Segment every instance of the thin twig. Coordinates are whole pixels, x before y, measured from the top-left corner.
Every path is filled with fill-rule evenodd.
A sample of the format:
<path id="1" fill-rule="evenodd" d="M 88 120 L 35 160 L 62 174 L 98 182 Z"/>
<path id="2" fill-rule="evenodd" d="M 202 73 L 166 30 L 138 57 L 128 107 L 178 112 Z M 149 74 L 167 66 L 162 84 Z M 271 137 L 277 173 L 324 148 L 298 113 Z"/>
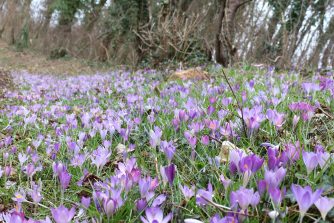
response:
<path id="1" fill-rule="evenodd" d="M 222 72 L 225 79 L 229 87 L 232 92 L 233 96 L 235 99 L 237 103 L 238 109 L 239 109 L 241 113 L 241 118 L 240 116 L 242 123 L 243 129 L 246 139 L 247 137 L 247 132 L 246 125 L 245 123 L 243 110 L 239 103 L 238 98 L 237 98 L 233 89 L 231 85 L 223 68 L 222 67 Z"/>
<path id="2" fill-rule="evenodd" d="M 210 135 L 208 135 L 209 138 L 213 140 L 222 144 L 223 142 L 220 140 Z"/>
<path id="3" fill-rule="evenodd" d="M 257 217 L 254 215 L 249 214 L 236 211 L 231 210 L 231 208 L 229 208 L 229 207 L 218 204 L 210 200 L 209 200 L 202 196 L 199 196 L 203 199 L 209 203 L 223 212 L 228 213 L 237 214 L 246 216 L 251 217 Z"/>

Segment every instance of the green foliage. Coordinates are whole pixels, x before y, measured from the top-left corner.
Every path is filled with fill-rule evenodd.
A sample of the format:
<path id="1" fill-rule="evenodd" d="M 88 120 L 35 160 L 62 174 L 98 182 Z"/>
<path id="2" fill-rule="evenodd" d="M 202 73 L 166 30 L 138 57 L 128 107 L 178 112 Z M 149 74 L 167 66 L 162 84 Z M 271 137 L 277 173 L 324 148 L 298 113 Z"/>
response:
<path id="1" fill-rule="evenodd" d="M 53 4 L 52 6 L 53 10 L 56 10 L 60 12 L 60 17 L 59 24 L 62 25 L 67 25 L 73 21 L 75 14 L 82 6 L 82 1 L 80 0 L 56 0 Z"/>
<path id="2" fill-rule="evenodd" d="M 22 29 L 20 33 L 20 37 L 19 38 L 17 42 L 16 40 L 15 46 L 18 51 L 20 51 L 24 49 L 29 47 L 29 28 L 28 24 L 25 24 Z"/>
<path id="3" fill-rule="evenodd" d="M 310 3 L 307 1 L 299 0 L 295 0 L 291 2 L 291 10 L 289 14 L 289 19 L 286 24 L 286 27 L 289 32 L 293 31 L 295 27 L 302 23 L 304 15 Z"/>
<path id="4" fill-rule="evenodd" d="M 139 11 L 138 6 L 138 1 L 136 0 L 120 0 L 115 2 L 110 6 L 109 11 L 109 17 L 107 21 L 106 20 L 106 25 L 109 31 L 116 34 L 113 35 L 120 35 L 122 36 L 126 34 L 132 33 L 131 30 L 135 28 L 137 24 L 137 20 Z M 132 36 L 134 35 L 129 35 Z"/>

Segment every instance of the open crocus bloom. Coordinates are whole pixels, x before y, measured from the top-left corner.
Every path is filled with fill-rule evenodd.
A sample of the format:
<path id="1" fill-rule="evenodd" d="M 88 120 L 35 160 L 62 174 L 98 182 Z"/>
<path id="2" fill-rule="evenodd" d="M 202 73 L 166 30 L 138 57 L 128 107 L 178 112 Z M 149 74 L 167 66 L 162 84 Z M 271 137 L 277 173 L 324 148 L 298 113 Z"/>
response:
<path id="1" fill-rule="evenodd" d="M 163 213 L 161 209 L 157 207 L 153 207 L 155 208 L 150 208 L 146 209 L 145 214 L 146 214 L 146 218 L 145 218 L 141 216 L 141 219 L 143 223 L 168 223 L 172 218 L 172 213 L 170 213 L 165 217 L 163 217 Z"/>

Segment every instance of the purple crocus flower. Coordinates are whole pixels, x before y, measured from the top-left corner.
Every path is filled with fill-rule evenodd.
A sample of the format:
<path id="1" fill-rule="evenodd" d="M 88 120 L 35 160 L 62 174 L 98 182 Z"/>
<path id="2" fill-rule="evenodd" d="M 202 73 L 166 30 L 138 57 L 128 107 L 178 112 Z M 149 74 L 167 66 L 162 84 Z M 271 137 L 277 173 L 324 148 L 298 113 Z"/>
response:
<path id="1" fill-rule="evenodd" d="M 52 217 L 53 217 L 56 223 L 70 223 L 73 218 L 75 214 L 75 209 L 73 206 L 70 210 L 65 207 L 65 206 L 62 205 L 57 208 L 51 208 Z"/>
<path id="2" fill-rule="evenodd" d="M 237 223 L 239 222 L 238 219 L 233 216 L 226 216 L 222 218 L 217 214 L 215 215 L 211 218 L 209 223 Z"/>
<path id="3" fill-rule="evenodd" d="M 151 205 L 151 207 L 159 207 L 166 199 L 167 198 L 166 195 L 162 194 L 158 196 L 153 200 L 153 201 Z"/>
<path id="4" fill-rule="evenodd" d="M 194 134 L 194 133 L 187 131 L 186 132 L 185 130 L 184 135 L 187 140 L 189 144 L 192 149 L 191 154 L 191 160 L 194 160 L 196 155 L 196 151 L 195 150 L 197 142 L 197 139 L 195 135 Z"/>
<path id="5" fill-rule="evenodd" d="M 240 160 L 239 164 L 239 168 L 240 170 L 243 174 L 243 186 L 246 187 L 253 173 L 254 173 L 259 169 L 260 169 L 264 161 L 264 159 L 262 159 L 259 157 L 253 154 L 245 157 Z"/>
<path id="6" fill-rule="evenodd" d="M 240 189 L 236 191 L 232 191 L 230 197 L 230 202 L 231 206 L 233 209 L 237 208 L 237 204 L 239 204 L 240 208 L 245 211 L 248 207 L 250 205 L 253 207 L 257 206 L 260 200 L 260 196 L 258 192 L 255 192 L 255 194 L 253 189 L 248 189 L 241 187 Z"/>
<path id="7" fill-rule="evenodd" d="M 257 183 L 257 185 L 258 191 L 261 196 L 265 193 L 267 188 L 267 184 L 265 180 L 259 180 Z"/>
<path id="8" fill-rule="evenodd" d="M 19 192 L 15 192 L 14 197 L 13 196 L 12 200 L 18 203 L 21 203 L 25 201 L 26 199 L 26 195 L 24 191 L 17 191 Z"/>
<path id="9" fill-rule="evenodd" d="M 62 171 L 66 170 L 66 166 L 64 165 L 60 162 L 58 163 L 59 162 L 54 162 L 52 167 L 53 169 L 54 176 L 58 176 Z"/>
<path id="10" fill-rule="evenodd" d="M 292 103 L 289 105 L 289 109 L 292 111 L 300 111 L 303 119 L 305 121 L 309 120 L 313 115 L 315 110 L 315 107 L 305 102 L 294 102 L 296 103 Z"/>
<path id="11" fill-rule="evenodd" d="M 229 167 L 231 172 L 234 173 L 235 173 L 240 170 L 239 165 L 240 160 L 246 157 L 246 153 L 242 150 L 238 149 L 233 149 L 229 151 Z"/>
<path id="12" fill-rule="evenodd" d="M 13 170 L 11 166 L 5 166 L 4 169 L 5 176 L 9 177 L 12 173 L 12 169 Z"/>
<path id="13" fill-rule="evenodd" d="M 26 222 L 26 220 L 23 212 L 15 212 L 17 211 L 13 212 L 10 216 L 8 220 L 9 223 L 22 223 Z"/>
<path id="14" fill-rule="evenodd" d="M 213 131 L 217 130 L 220 126 L 220 125 L 218 120 L 208 120 L 208 125 L 207 123 L 208 128 L 212 130 Z"/>
<path id="15" fill-rule="evenodd" d="M 278 187 L 284 178 L 286 174 L 286 169 L 285 169 L 282 167 L 275 171 L 269 170 L 265 170 L 265 174 L 264 177 L 266 184 L 267 185 L 269 189 Z"/>
<path id="16" fill-rule="evenodd" d="M 310 186 L 302 187 L 299 185 L 292 184 L 291 189 L 294 196 L 299 206 L 299 208 L 301 219 L 301 223 L 305 214 L 308 210 L 320 197 L 322 193 L 322 189 L 317 189 L 314 193 L 312 190 Z"/>
<path id="17" fill-rule="evenodd" d="M 213 195 L 213 189 L 211 183 L 208 184 L 208 190 L 200 189 L 199 189 L 196 195 L 196 204 L 202 206 L 207 205 L 208 203 L 208 201 L 212 201 Z"/>
<path id="18" fill-rule="evenodd" d="M 195 148 L 197 143 L 197 139 L 195 135 L 188 131 L 186 131 L 185 130 L 184 135 L 187 140 L 189 144 L 192 148 Z"/>
<path id="19" fill-rule="evenodd" d="M 156 148 L 160 144 L 162 133 L 161 129 L 155 125 L 154 130 L 150 130 L 150 134 L 149 132 L 150 138 L 150 144 L 152 148 Z"/>
<path id="20" fill-rule="evenodd" d="M 146 199 L 141 199 L 137 201 L 136 204 L 137 211 L 140 212 L 144 210 L 147 206 L 147 202 Z"/>
<path id="21" fill-rule="evenodd" d="M 298 140 L 295 144 L 290 144 L 292 143 L 285 145 L 285 151 L 286 155 L 290 161 L 290 162 L 294 162 L 300 159 L 300 153 L 302 150 L 300 146 L 300 144 Z"/>
<path id="22" fill-rule="evenodd" d="M 81 197 L 81 203 L 83 207 L 87 209 L 90 205 L 91 199 L 90 197 L 83 197 L 85 196 Z"/>
<path id="23" fill-rule="evenodd" d="M 35 184 L 37 183 L 32 182 L 32 189 L 29 193 L 29 194 L 34 202 L 37 203 L 39 203 L 42 199 L 43 198 L 41 194 L 41 185 Z"/>
<path id="24" fill-rule="evenodd" d="M 98 169 L 102 168 L 107 162 L 108 161 L 110 156 L 111 156 L 111 153 L 107 148 L 100 146 L 99 145 L 98 149 L 94 150 L 92 154 L 91 159 L 92 163 L 96 165 Z"/>
<path id="25" fill-rule="evenodd" d="M 318 163 L 319 165 L 322 169 L 327 165 L 329 164 L 331 157 L 330 153 L 326 152 L 319 151 L 315 154 L 317 154 Z"/>
<path id="26" fill-rule="evenodd" d="M 194 196 L 195 192 L 195 188 L 194 184 L 190 189 L 188 186 L 185 185 L 180 187 L 181 191 L 183 194 L 186 200 L 189 200 Z"/>
<path id="27" fill-rule="evenodd" d="M 25 167 L 25 171 L 28 177 L 31 178 L 32 178 L 32 177 L 35 173 L 36 172 L 35 165 L 32 163 L 30 163 Z"/>
<path id="28" fill-rule="evenodd" d="M 334 198 L 320 197 L 315 203 L 315 205 L 318 209 L 319 210 L 324 221 L 325 221 L 327 213 L 334 207 Z"/>
<path id="29" fill-rule="evenodd" d="M 1 178 L 3 174 L 3 170 L 0 165 L 0 178 Z"/>
<path id="30" fill-rule="evenodd" d="M 140 195 L 141 195 L 141 198 L 146 198 L 144 199 L 149 200 L 153 198 L 154 196 L 154 191 L 156 187 L 157 187 L 159 183 L 157 178 L 153 179 L 150 177 L 144 177 L 146 178 L 141 178 L 138 183 Z"/>
<path id="31" fill-rule="evenodd" d="M 275 170 L 278 168 L 283 166 L 284 168 L 288 163 L 289 159 L 285 151 L 283 151 L 279 152 L 279 145 L 273 145 L 269 143 L 263 143 L 262 146 L 269 146 L 269 148 L 267 150 L 268 160 L 267 165 L 269 170 Z"/>
<path id="32" fill-rule="evenodd" d="M 320 89 L 320 88 L 319 84 L 310 82 L 304 82 L 306 83 L 302 83 L 302 87 L 308 95 L 309 94 L 312 92 L 321 90 Z"/>
<path id="33" fill-rule="evenodd" d="M 225 175 L 220 175 L 220 179 L 223 184 L 225 191 L 226 191 L 229 186 L 230 185 L 232 181 L 224 176 Z"/>
<path id="34" fill-rule="evenodd" d="M 285 114 L 279 113 L 275 110 L 268 109 L 266 115 L 268 119 L 276 128 L 280 129 L 282 127 L 284 120 Z"/>
<path id="35" fill-rule="evenodd" d="M 18 156 L 19 161 L 21 166 L 28 160 L 28 156 L 27 155 L 23 153 L 19 153 Z"/>
<path id="36" fill-rule="evenodd" d="M 176 150 L 175 146 L 174 146 L 172 141 L 168 142 L 167 141 L 163 141 L 160 143 L 160 147 L 161 149 L 165 154 L 168 160 L 171 161 L 173 157 Z"/>
<path id="37" fill-rule="evenodd" d="M 68 187 L 71 180 L 71 176 L 65 168 L 64 170 L 60 172 L 58 176 L 61 186 L 62 190 L 66 190 Z"/>
<path id="38" fill-rule="evenodd" d="M 318 157 L 316 153 L 312 152 L 306 152 L 304 150 L 302 154 L 303 160 L 307 170 L 307 174 L 310 174 L 318 165 Z"/>
<path id="39" fill-rule="evenodd" d="M 167 223 L 171 221 L 173 215 L 170 213 L 165 217 L 163 217 L 163 212 L 160 208 L 156 207 L 151 207 L 153 208 L 147 208 L 145 212 L 146 217 L 145 219 L 142 215 L 141 217 L 141 221 L 144 223 Z"/>
<path id="40" fill-rule="evenodd" d="M 260 169 L 264 161 L 264 159 L 254 154 L 247 156 L 241 159 L 239 163 L 239 169 L 244 173 L 248 171 L 254 173 Z"/>
<path id="41" fill-rule="evenodd" d="M 86 159 L 86 154 L 82 154 L 79 153 L 75 154 L 74 154 L 73 158 L 71 160 L 71 165 L 75 167 L 77 166 L 81 167 L 85 161 Z"/>
<path id="42" fill-rule="evenodd" d="M 114 214 L 117 208 L 117 204 L 115 200 L 111 198 L 108 198 L 106 197 L 103 202 L 103 208 L 107 216 L 110 217 Z"/>
<path id="43" fill-rule="evenodd" d="M 165 183 L 169 182 L 170 186 L 174 185 L 173 184 L 174 178 L 175 178 L 176 166 L 173 164 L 171 164 L 168 166 L 160 168 L 160 170 L 162 177 L 163 178 Z"/>
<path id="44" fill-rule="evenodd" d="M 261 122 L 264 120 L 264 116 L 262 113 L 262 107 L 260 106 L 255 106 L 251 109 L 247 108 L 243 108 L 243 114 L 244 120 L 248 129 L 252 132 L 260 127 Z M 239 110 L 238 112 L 241 117 L 241 111 Z"/>
<path id="45" fill-rule="evenodd" d="M 205 135 L 201 137 L 201 141 L 203 145 L 208 145 L 210 141 L 209 136 Z"/>
<path id="46" fill-rule="evenodd" d="M 269 189 L 269 194 L 272 201 L 277 208 L 279 208 L 280 205 L 285 195 L 285 189 L 281 190 L 279 188 L 271 187 Z"/>
<path id="47" fill-rule="evenodd" d="M 300 116 L 294 115 L 292 123 L 293 123 L 293 128 L 294 130 L 297 125 L 300 119 Z"/>
<path id="48" fill-rule="evenodd" d="M 188 116 L 186 111 L 184 110 L 175 110 L 175 117 L 178 117 L 180 121 L 187 121 L 189 117 Z"/>

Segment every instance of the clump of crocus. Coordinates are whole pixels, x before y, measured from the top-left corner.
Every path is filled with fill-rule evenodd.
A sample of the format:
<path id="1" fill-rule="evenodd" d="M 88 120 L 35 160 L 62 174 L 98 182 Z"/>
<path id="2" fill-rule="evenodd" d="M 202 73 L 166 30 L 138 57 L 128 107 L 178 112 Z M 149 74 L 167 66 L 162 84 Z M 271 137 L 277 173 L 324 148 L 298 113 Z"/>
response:
<path id="1" fill-rule="evenodd" d="M 311 119 L 314 114 L 315 110 L 315 107 L 305 102 L 294 102 L 296 103 L 292 103 L 289 105 L 289 109 L 292 111 L 297 111 L 301 112 L 301 115 L 304 121 L 307 121 Z"/>
<path id="2" fill-rule="evenodd" d="M 254 192 L 254 190 L 253 189 L 249 189 L 242 187 L 240 189 L 236 191 L 232 191 L 230 196 L 230 200 L 231 208 L 236 209 L 237 209 L 238 206 L 238 204 L 241 209 L 241 210 L 245 211 L 247 210 L 249 205 L 250 205 L 254 208 L 257 206 L 260 200 L 260 196 L 258 192 Z"/>
<path id="3" fill-rule="evenodd" d="M 194 133 L 189 131 L 185 131 L 184 134 L 184 135 L 188 142 L 192 150 L 191 155 L 191 159 L 194 160 L 195 158 L 195 152 L 196 154 L 195 150 L 197 142 L 197 139 Z"/>
<path id="4" fill-rule="evenodd" d="M 93 194 L 93 199 L 98 210 L 103 210 L 106 215 L 108 218 L 112 216 L 116 211 L 118 209 L 124 204 L 123 199 L 121 195 L 123 191 L 120 189 L 111 189 L 109 188 L 105 185 L 101 185 L 100 191 L 94 191 Z"/>
<path id="5" fill-rule="evenodd" d="M 279 129 L 283 126 L 284 122 L 284 120 L 285 114 L 281 113 L 280 113 L 275 110 L 268 109 L 267 112 L 266 117 L 267 115 L 268 120 L 278 129 Z"/>
<path id="6" fill-rule="evenodd" d="M 246 187 L 249 181 L 251 176 L 260 169 L 264 161 L 264 159 L 254 154 L 253 154 L 246 156 L 241 158 L 241 159 L 238 164 L 239 169 L 242 174 L 243 172 L 243 186 Z"/>
<path id="7" fill-rule="evenodd" d="M 296 141 L 295 144 L 289 143 L 285 145 L 285 147 L 284 151 L 288 159 L 290 164 L 300 159 L 300 155 L 302 150 L 302 148 L 299 141 Z"/>
<path id="8" fill-rule="evenodd" d="M 37 185 L 35 182 L 31 182 L 31 186 L 32 188 L 29 192 L 29 194 L 31 197 L 33 201 L 33 202 L 38 203 L 42 200 L 43 197 L 41 193 L 42 189 L 42 187 L 41 180 Z"/>
<path id="9" fill-rule="evenodd" d="M 307 170 L 307 174 L 310 174 L 318 165 L 322 168 L 323 168 L 328 164 L 329 164 L 331 156 L 328 152 L 325 152 L 320 150 L 316 152 L 309 152 L 303 151 L 302 155 L 303 159 L 305 165 Z"/>
<path id="10" fill-rule="evenodd" d="M 296 185 L 294 183 L 291 187 L 292 192 L 298 204 L 300 213 L 300 222 L 302 222 L 303 218 L 310 207 L 320 198 L 322 191 L 322 189 L 317 189 L 314 193 L 312 190 L 310 186 L 302 187 L 300 185 Z"/>
<path id="11" fill-rule="evenodd" d="M 303 84 L 301 85 L 304 90 L 307 93 L 305 94 L 310 94 L 312 92 L 319 91 L 320 89 L 320 88 L 319 84 L 310 82 L 303 82 L 305 83 L 301 83 Z"/>
<path id="12" fill-rule="evenodd" d="M 240 168 L 239 164 L 241 160 L 242 159 L 247 156 L 245 152 L 243 150 L 237 149 L 233 149 L 229 151 L 229 168 L 232 174 L 236 174 L 235 173 L 240 171 Z"/>
<path id="13" fill-rule="evenodd" d="M 283 151 L 279 152 L 279 146 L 275 146 L 267 143 L 263 143 L 264 146 L 269 145 L 269 149 L 268 147 L 267 152 L 268 159 L 267 166 L 269 170 L 274 170 L 281 167 L 285 167 L 288 163 L 289 159 L 285 151 Z"/>
<path id="14" fill-rule="evenodd" d="M 244 120 L 247 127 L 249 131 L 249 134 L 252 134 L 255 130 L 259 129 L 260 125 L 265 118 L 262 112 L 262 107 L 260 106 L 254 106 L 254 107 L 250 109 L 248 108 L 243 108 L 243 113 L 242 115 L 241 111 L 238 111 L 240 117 L 243 115 Z"/>
<path id="15" fill-rule="evenodd" d="M 98 171 L 108 162 L 109 158 L 111 155 L 111 153 L 108 148 L 102 147 L 104 146 L 99 146 L 97 149 L 92 152 L 91 159 L 92 163 L 95 164 L 98 170 Z"/>

